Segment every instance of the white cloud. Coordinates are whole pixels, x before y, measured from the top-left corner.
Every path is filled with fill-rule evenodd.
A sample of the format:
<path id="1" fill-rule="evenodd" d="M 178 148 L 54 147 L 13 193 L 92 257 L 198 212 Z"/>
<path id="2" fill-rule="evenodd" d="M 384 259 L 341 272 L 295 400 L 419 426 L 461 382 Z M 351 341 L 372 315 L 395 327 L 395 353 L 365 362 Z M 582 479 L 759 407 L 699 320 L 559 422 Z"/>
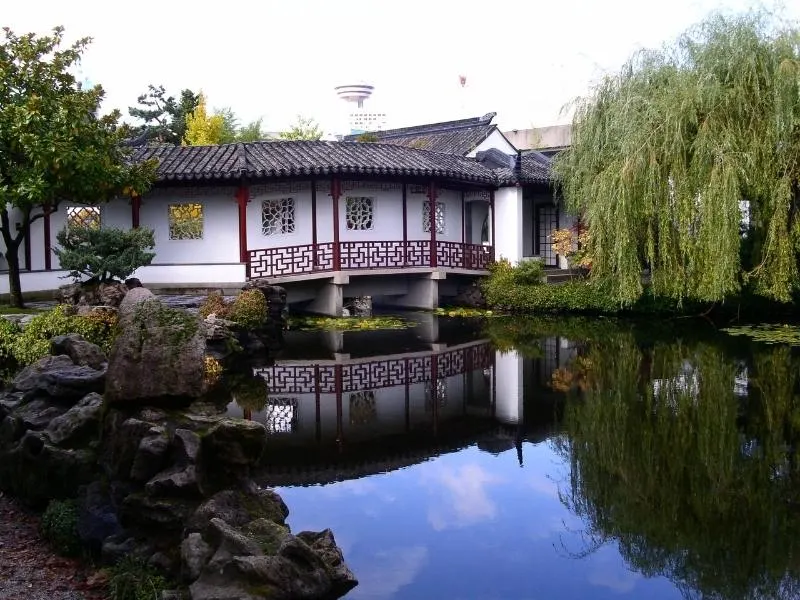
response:
<path id="1" fill-rule="evenodd" d="M 494 519 L 497 512 L 496 504 L 489 496 L 486 488 L 491 484 L 502 483 L 503 479 L 490 473 L 475 463 L 453 468 L 440 464 L 435 468 L 425 472 L 422 477 L 423 482 L 431 492 L 431 504 L 428 511 L 428 521 L 437 532 L 452 527 L 460 527 Z"/>
<path id="2" fill-rule="evenodd" d="M 391 597 L 404 586 L 414 581 L 417 575 L 428 561 L 428 549 L 422 545 L 412 547 L 389 548 L 374 555 L 370 564 L 370 568 L 358 573 L 359 585 L 349 594 L 347 598 L 367 598 L 374 600 Z"/>

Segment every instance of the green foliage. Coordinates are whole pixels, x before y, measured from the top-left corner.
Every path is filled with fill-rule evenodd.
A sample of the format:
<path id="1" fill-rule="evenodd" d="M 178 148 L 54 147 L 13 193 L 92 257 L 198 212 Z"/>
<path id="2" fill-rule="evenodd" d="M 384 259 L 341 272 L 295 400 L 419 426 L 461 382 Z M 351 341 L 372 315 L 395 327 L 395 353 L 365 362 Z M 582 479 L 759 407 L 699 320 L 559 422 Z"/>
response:
<path id="1" fill-rule="evenodd" d="M 279 133 L 278 138 L 284 140 L 308 140 L 315 141 L 321 139 L 323 132 L 318 123 L 312 118 L 308 118 L 298 115 L 295 122 L 289 130 Z"/>
<path id="2" fill-rule="evenodd" d="M 18 325 L 4 318 L 0 318 L 0 362 L 4 362 L 13 358 L 13 349 L 14 341 L 21 331 Z"/>
<path id="3" fill-rule="evenodd" d="M 99 314 L 85 316 L 71 315 L 67 313 L 67 306 L 59 305 L 50 311 L 36 316 L 29 322 L 25 329 L 14 337 L 10 346 L 13 357 L 21 365 L 28 365 L 47 355 L 50 347 L 50 339 L 55 336 L 71 333 L 78 333 L 86 340 L 98 345 L 108 354 L 117 332 L 115 317 Z"/>
<path id="4" fill-rule="evenodd" d="M 571 148 L 558 156 L 554 166 L 570 210 L 583 216 L 591 234 L 587 249 L 592 259 L 592 276 L 605 282 L 614 298 L 629 306 L 643 294 L 642 268 L 649 267 L 655 295 L 717 302 L 747 287 L 766 297 L 787 302 L 798 279 L 797 259 L 800 246 L 800 129 L 800 32 L 759 13 L 731 18 L 715 15 L 682 35 L 675 43 L 660 50 L 640 51 L 617 75 L 605 78 L 588 97 L 577 100 Z M 742 216 L 740 203 L 749 200 L 748 255 L 743 253 Z"/>
<path id="5" fill-rule="evenodd" d="M 337 330 L 341 331 L 364 330 L 397 329 L 410 328 L 416 324 L 394 317 L 309 317 L 291 317 L 289 321 L 289 328 L 301 330 Z"/>
<path id="6" fill-rule="evenodd" d="M 246 329 L 257 329 L 264 326 L 267 316 L 267 303 L 264 295 L 260 290 L 254 289 L 242 291 L 234 300 L 232 304 L 227 318 L 235 322 Z"/>
<path id="7" fill-rule="evenodd" d="M 58 553 L 64 556 L 76 556 L 80 553 L 82 548 L 77 529 L 78 517 L 78 510 L 75 501 L 71 500 L 62 501 L 58 500 L 51 500 L 42 516 L 40 527 L 42 535 Z"/>
<path id="8" fill-rule="evenodd" d="M 109 594 L 110 600 L 161 600 L 162 592 L 170 589 L 167 580 L 155 569 L 147 564 L 144 559 L 128 556 L 120 560 L 115 566 L 109 568 Z"/>
<path id="9" fill-rule="evenodd" d="M 466 307 L 439 307 L 432 312 L 438 316 L 462 318 L 480 318 L 502 316 L 490 310 Z"/>
<path id="10" fill-rule="evenodd" d="M 125 132 L 118 127 L 119 111 L 101 114 L 100 106 L 104 93 L 100 85 L 84 90 L 72 74 L 89 42 L 87 37 L 62 50 L 63 28 L 57 27 L 50 36 L 16 35 L 6 27 L 0 47 L 0 172 L 0 230 L 6 249 L 12 305 L 22 306 L 19 272 L 18 250 L 30 223 L 39 219 L 65 201 L 91 205 L 108 200 L 127 191 L 141 194 L 147 190 L 155 173 L 155 162 L 134 163 L 127 159 L 130 150 L 121 144 Z M 22 227 L 17 231 L 8 211 L 18 209 Z"/>
<path id="11" fill-rule="evenodd" d="M 544 269 L 541 261 L 535 260 L 525 260 L 517 264 L 513 269 L 512 274 L 514 282 L 520 285 L 535 285 L 542 284 L 544 280 Z"/>
<path id="12" fill-rule="evenodd" d="M 88 278 L 102 283 L 111 280 L 126 280 L 137 268 L 151 264 L 156 253 L 146 251 L 155 247 L 154 233 L 152 229 L 136 228 L 128 230 L 109 228 L 69 227 L 58 232 L 57 240 L 61 247 L 54 250 L 62 268 L 70 271 L 70 276 L 77 280 Z"/>
<path id="13" fill-rule="evenodd" d="M 204 319 L 213 314 L 220 318 L 229 318 L 230 311 L 232 306 L 231 303 L 226 302 L 221 292 L 217 291 L 213 291 L 208 293 L 207 297 L 199 308 L 199 314 Z"/>
<path id="14" fill-rule="evenodd" d="M 761 324 L 759 325 L 750 325 L 726 328 L 722 330 L 730 335 L 749 337 L 755 341 L 770 344 L 783 344 L 791 346 L 800 346 L 800 327 L 786 324 Z"/>
<path id="15" fill-rule="evenodd" d="M 356 142 L 367 143 L 375 143 L 379 141 L 378 135 L 372 132 L 364 132 L 356 137 Z"/>
<path id="16" fill-rule="evenodd" d="M 148 91 L 137 98 L 138 107 L 128 107 L 129 115 L 143 122 L 139 126 L 134 128 L 134 132 L 139 135 L 143 135 L 149 140 L 179 145 L 184 138 L 186 125 L 186 117 L 194 111 L 199 101 L 199 95 L 188 89 L 182 90 L 179 99 L 167 95 L 164 86 L 148 85 Z"/>
<path id="17" fill-rule="evenodd" d="M 182 143 L 185 145 L 195 146 L 200 145 L 213 145 L 222 143 L 222 139 L 225 131 L 225 115 L 219 114 L 208 114 L 206 106 L 206 99 L 202 91 L 199 95 L 197 105 L 193 111 L 186 115 L 186 129 Z"/>

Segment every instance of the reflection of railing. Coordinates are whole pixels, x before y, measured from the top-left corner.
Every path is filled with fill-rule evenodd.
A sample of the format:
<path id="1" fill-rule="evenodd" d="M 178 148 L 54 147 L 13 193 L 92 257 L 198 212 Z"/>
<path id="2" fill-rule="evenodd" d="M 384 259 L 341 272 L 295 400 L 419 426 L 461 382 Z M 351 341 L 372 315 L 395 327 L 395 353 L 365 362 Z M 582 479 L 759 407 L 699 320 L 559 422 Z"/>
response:
<path id="1" fill-rule="evenodd" d="M 370 361 L 357 361 L 338 364 L 279 364 L 258 369 L 254 372 L 266 379 L 270 394 L 334 393 L 358 391 L 408 384 L 421 383 L 489 367 L 494 362 L 490 344 L 485 343 L 422 356 L 416 355 Z"/>
<path id="2" fill-rule="evenodd" d="M 412 240 L 408 241 L 347 241 L 336 244 L 332 242 L 252 250 L 248 252 L 249 277 L 253 278 L 285 276 L 344 270 L 368 270 L 431 267 L 474 270 L 486 270 L 492 260 L 492 246 L 444 241 Z M 436 251 L 435 262 L 431 255 L 432 244 L 435 244 Z"/>

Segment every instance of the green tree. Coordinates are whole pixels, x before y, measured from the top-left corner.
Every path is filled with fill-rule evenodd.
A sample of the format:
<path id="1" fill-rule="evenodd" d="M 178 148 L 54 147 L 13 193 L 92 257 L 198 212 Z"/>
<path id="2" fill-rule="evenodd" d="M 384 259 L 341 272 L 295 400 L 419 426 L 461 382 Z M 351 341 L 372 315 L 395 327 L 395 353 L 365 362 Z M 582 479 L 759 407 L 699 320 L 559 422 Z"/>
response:
<path id="1" fill-rule="evenodd" d="M 283 140 L 310 140 L 315 141 L 321 139 L 323 132 L 318 123 L 312 118 L 308 118 L 298 115 L 295 122 L 289 130 L 279 133 L 278 137 Z"/>
<path id="2" fill-rule="evenodd" d="M 171 96 L 167 96 L 164 86 L 148 85 L 148 92 L 139 96 L 137 100 L 139 106 L 128 108 L 129 115 L 141 121 L 140 125 L 134 128 L 134 132 L 146 138 L 168 143 L 177 144 L 181 143 L 185 134 L 186 122 L 186 116 L 192 113 L 197 106 L 200 96 L 188 89 L 183 89 L 178 100 Z"/>
<path id="3" fill-rule="evenodd" d="M 267 139 L 267 135 L 262 128 L 262 119 L 260 118 L 239 128 L 236 139 L 241 142 L 252 142 Z"/>
<path id="4" fill-rule="evenodd" d="M 143 193 L 149 186 L 154 174 L 153 163 L 130 164 L 126 159 L 126 148 L 120 144 L 123 133 L 117 125 L 120 115 L 118 111 L 99 117 L 99 109 L 104 93 L 100 86 L 84 90 L 70 72 L 91 40 L 85 38 L 62 50 L 63 28 L 57 26 L 49 36 L 17 35 L 6 27 L 0 49 L 0 231 L 5 247 L 5 255 L 8 265 L 11 302 L 13 306 L 23 307 L 18 251 L 32 223 L 58 208 L 65 200 L 87 204 L 96 204 L 128 191 Z"/>
<path id="5" fill-rule="evenodd" d="M 92 281 L 103 283 L 114 279 L 122 281 L 129 277 L 136 269 L 150 264 L 155 256 L 154 252 L 149 252 L 155 245 L 153 229 L 137 228 L 127 230 L 111 228 L 71 227 L 61 230 L 57 235 L 57 240 L 61 247 L 54 250 L 62 268 L 70 271 L 70 276 L 78 280 L 88 277 Z"/>
<path id="6" fill-rule="evenodd" d="M 206 106 L 206 99 L 202 91 L 199 96 L 198 104 L 194 111 L 186 117 L 186 129 L 183 140 L 184 145 L 213 145 L 222 143 L 222 139 L 225 132 L 226 123 L 224 114 L 208 114 Z"/>
<path id="7" fill-rule="evenodd" d="M 233 143 L 238 141 L 239 123 L 239 119 L 230 107 L 225 107 L 220 109 L 215 109 L 214 114 L 216 116 L 221 116 L 223 120 L 219 143 L 224 144 Z"/>
<path id="8" fill-rule="evenodd" d="M 617 75 L 606 77 L 587 97 L 576 101 L 572 146 L 558 157 L 555 168 L 569 207 L 584 217 L 591 233 L 588 252 L 593 258 L 592 275 L 607 284 L 616 299 L 632 304 L 643 292 L 642 270 L 649 267 L 654 291 L 660 295 L 716 302 L 745 288 L 769 298 L 788 301 L 798 279 L 797 257 L 800 246 L 800 29 L 778 27 L 771 18 L 759 13 L 729 18 L 715 15 L 686 32 L 668 47 L 637 53 Z M 743 200 L 749 202 L 749 230 L 742 236 Z"/>

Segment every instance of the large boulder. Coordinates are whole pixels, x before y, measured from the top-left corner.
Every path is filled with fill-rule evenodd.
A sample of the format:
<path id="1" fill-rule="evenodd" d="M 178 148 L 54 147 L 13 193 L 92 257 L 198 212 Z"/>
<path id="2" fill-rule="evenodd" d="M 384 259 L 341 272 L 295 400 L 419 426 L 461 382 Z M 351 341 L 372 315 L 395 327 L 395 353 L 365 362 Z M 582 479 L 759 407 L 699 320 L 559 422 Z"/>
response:
<path id="1" fill-rule="evenodd" d="M 103 397 L 96 393 L 91 393 L 86 396 L 66 412 L 52 419 L 46 428 L 45 433 L 50 442 L 57 445 L 67 447 L 78 447 L 89 444 L 99 438 L 100 424 L 103 402 Z"/>
<path id="2" fill-rule="evenodd" d="M 143 287 L 135 287 L 130 289 L 120 303 L 118 309 L 119 311 L 120 321 L 126 321 L 132 317 L 136 309 L 137 305 L 148 300 L 154 299 L 155 295 L 148 289 Z"/>
<path id="3" fill-rule="evenodd" d="M 72 333 L 65 335 L 57 336 L 51 339 L 50 344 L 50 354 L 54 356 L 64 355 L 69 356 L 74 364 L 84 366 L 88 366 L 94 369 L 99 370 L 104 369 L 107 359 L 100 347 L 86 340 L 80 334 Z"/>
<path id="4" fill-rule="evenodd" d="M 89 366 L 75 364 L 69 356 L 61 355 L 59 356 L 47 356 L 22 370 L 13 381 L 12 391 L 24 392 L 26 397 L 43 396 L 65 401 L 75 401 L 92 392 L 102 392 L 104 387 L 106 374 L 104 370 L 95 369 Z"/>
<path id="5" fill-rule="evenodd" d="M 181 310 L 169 308 L 153 297 L 139 302 L 133 307 L 126 307 L 127 295 L 120 308 L 120 322 L 122 330 L 112 349 L 109 361 L 105 395 L 108 402 L 114 404 L 146 404 L 155 405 L 200 397 L 205 391 L 204 370 L 205 334 L 198 317 Z M 134 288 L 129 294 L 134 294 L 147 288 Z"/>

